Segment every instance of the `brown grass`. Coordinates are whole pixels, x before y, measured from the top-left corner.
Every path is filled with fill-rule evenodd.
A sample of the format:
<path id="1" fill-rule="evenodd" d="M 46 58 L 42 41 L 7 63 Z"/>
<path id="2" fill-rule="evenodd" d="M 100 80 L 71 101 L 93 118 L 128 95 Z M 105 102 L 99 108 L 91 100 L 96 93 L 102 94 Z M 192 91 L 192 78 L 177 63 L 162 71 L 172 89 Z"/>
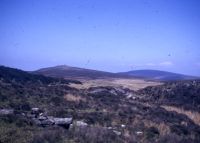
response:
<path id="1" fill-rule="evenodd" d="M 154 122 L 150 120 L 145 119 L 141 119 L 141 118 L 140 116 L 136 116 L 136 118 L 134 118 L 134 120 L 132 124 L 133 126 L 136 125 L 143 123 L 144 123 L 144 126 L 148 128 L 153 127 L 157 128 L 161 136 L 166 136 L 164 135 L 170 134 L 170 127 L 166 124 L 164 122 L 158 123 Z"/>
<path id="2" fill-rule="evenodd" d="M 149 120 L 144 120 L 144 122 L 145 126 L 149 128 L 150 127 L 156 127 L 159 131 L 160 135 L 164 135 L 163 136 L 170 133 L 170 129 L 169 126 L 164 123 L 165 122 L 157 123 L 153 122 Z"/>
<path id="3" fill-rule="evenodd" d="M 162 106 L 165 110 L 170 111 L 174 111 L 180 114 L 184 114 L 185 115 L 192 120 L 195 124 L 200 125 L 200 113 L 198 112 L 187 110 L 182 109 L 184 108 L 180 108 L 173 106 Z"/>
<path id="4" fill-rule="evenodd" d="M 70 84 L 70 86 L 75 88 L 82 89 L 86 89 L 90 87 L 105 86 L 119 87 L 128 88 L 134 90 L 138 90 L 144 88 L 148 86 L 155 86 L 160 85 L 163 83 L 155 82 L 147 81 L 139 79 L 126 79 L 120 78 L 122 79 L 116 78 L 106 78 L 108 79 L 103 79 L 87 80 L 81 80 L 82 84 L 83 83 L 82 85 L 74 84 Z"/>
<path id="5" fill-rule="evenodd" d="M 66 94 L 64 97 L 65 100 L 72 102 L 77 102 L 84 101 L 86 100 L 82 97 L 77 95 L 70 94 Z"/>

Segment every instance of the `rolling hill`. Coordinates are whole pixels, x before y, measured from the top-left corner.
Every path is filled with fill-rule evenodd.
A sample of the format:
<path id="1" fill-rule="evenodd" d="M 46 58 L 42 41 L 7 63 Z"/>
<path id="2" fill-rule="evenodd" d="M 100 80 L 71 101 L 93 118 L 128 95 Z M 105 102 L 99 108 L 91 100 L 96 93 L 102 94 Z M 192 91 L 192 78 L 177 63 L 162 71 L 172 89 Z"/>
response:
<path id="1" fill-rule="evenodd" d="M 59 83 L 68 84 L 70 83 L 81 84 L 81 82 L 76 80 L 65 80 L 61 78 L 57 78 L 47 77 L 43 75 L 32 74 L 22 70 L 18 69 L 10 68 L 11 67 L 0 66 L 0 79 L 2 79 L 6 82 L 14 81 L 20 83 L 26 84 L 31 82 L 32 83 L 44 83 L 42 84 Z"/>
<path id="2" fill-rule="evenodd" d="M 184 80 L 199 79 L 199 77 L 190 76 L 176 73 L 169 72 L 157 70 L 133 70 L 135 71 L 131 71 L 119 73 L 120 74 L 127 75 L 135 77 L 142 78 L 149 80 L 165 81 L 178 80 Z"/>
<path id="3" fill-rule="evenodd" d="M 59 65 L 59 66 L 44 68 L 40 69 L 36 71 L 34 71 L 34 73 L 39 74 L 46 75 L 44 76 L 56 77 L 70 79 L 95 79 L 110 78 L 127 78 L 127 77 L 131 78 L 133 76 L 117 74 L 109 72 L 100 71 L 96 70 L 88 69 L 81 68 L 68 66 L 64 65 Z"/>
<path id="4" fill-rule="evenodd" d="M 63 78 L 68 79 L 81 79 L 90 80 L 97 79 L 116 78 L 140 79 L 156 81 L 165 81 L 184 80 L 188 80 L 199 79 L 200 77 L 198 77 L 186 75 L 175 73 L 165 71 L 155 70 L 137 70 L 125 72 L 115 73 L 108 72 L 81 68 L 68 66 L 66 65 L 59 65 L 59 66 L 44 68 L 38 70 L 33 72 L 33 73 L 40 74 L 51 77 Z"/>

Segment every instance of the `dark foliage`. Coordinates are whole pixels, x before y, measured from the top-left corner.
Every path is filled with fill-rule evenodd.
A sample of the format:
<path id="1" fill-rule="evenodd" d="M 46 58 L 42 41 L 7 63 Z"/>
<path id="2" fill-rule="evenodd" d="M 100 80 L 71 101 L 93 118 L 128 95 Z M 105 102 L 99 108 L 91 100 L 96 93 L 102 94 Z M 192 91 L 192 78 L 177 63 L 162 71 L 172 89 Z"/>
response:
<path id="1" fill-rule="evenodd" d="M 159 103 L 166 104 L 175 105 L 183 107 L 187 109 L 190 109 L 200 111 L 200 80 L 195 80 L 191 81 L 182 81 L 172 82 L 168 82 L 163 85 L 158 86 L 154 87 L 148 87 L 139 91 L 139 94 L 146 95 L 148 95 L 145 97 L 146 101 L 150 101 Z"/>

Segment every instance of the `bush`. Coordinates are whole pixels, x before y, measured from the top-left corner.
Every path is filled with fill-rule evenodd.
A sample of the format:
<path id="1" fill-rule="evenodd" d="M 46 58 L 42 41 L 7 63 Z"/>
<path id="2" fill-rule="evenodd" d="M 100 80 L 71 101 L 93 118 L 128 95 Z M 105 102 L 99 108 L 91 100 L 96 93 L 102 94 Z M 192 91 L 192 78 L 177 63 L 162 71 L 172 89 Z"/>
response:
<path id="1" fill-rule="evenodd" d="M 57 129 L 59 128 L 55 129 L 47 129 L 37 133 L 33 138 L 33 139 L 32 143 L 62 143 L 63 141 L 63 132 L 65 132 L 61 129 Z"/>
<path id="2" fill-rule="evenodd" d="M 178 135 L 185 135 L 189 134 L 189 133 L 186 127 L 179 125 L 174 125 L 170 127 L 172 133 L 174 133 Z"/>
<path id="3" fill-rule="evenodd" d="M 158 129 L 154 127 L 149 127 L 151 128 L 147 128 L 144 133 L 145 135 L 145 139 L 149 140 L 154 139 L 159 137 L 159 133 Z"/>

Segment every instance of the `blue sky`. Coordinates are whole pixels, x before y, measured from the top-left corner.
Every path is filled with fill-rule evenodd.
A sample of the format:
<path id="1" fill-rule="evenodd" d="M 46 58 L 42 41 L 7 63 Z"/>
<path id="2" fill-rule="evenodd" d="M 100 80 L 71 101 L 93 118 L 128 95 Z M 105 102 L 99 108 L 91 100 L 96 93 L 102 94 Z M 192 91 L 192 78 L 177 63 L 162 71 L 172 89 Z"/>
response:
<path id="1" fill-rule="evenodd" d="M 200 76 L 200 27 L 200 0 L 0 0 L 0 64 L 26 70 L 35 70 L 39 68 L 65 64 L 66 65 L 116 72 L 126 71 L 140 69 L 156 69 Z"/>

